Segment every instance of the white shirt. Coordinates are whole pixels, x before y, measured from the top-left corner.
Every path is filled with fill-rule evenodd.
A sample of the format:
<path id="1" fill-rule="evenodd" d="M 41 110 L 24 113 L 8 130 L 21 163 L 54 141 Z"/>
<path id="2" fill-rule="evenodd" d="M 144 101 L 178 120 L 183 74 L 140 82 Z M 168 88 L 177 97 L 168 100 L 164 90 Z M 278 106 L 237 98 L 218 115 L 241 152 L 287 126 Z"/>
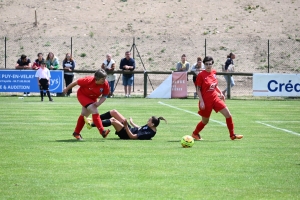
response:
<path id="1" fill-rule="evenodd" d="M 106 59 L 103 63 L 105 67 L 105 69 L 111 69 L 112 66 L 115 62 L 112 58 L 108 64 L 107 60 Z M 107 80 L 110 81 L 114 81 L 116 79 L 116 75 L 114 74 L 107 74 Z"/>
<path id="2" fill-rule="evenodd" d="M 45 67 L 44 69 L 40 68 L 36 71 L 35 77 L 38 77 L 40 81 L 40 79 L 45 79 L 49 80 L 51 78 L 50 71 L 49 69 Z"/>

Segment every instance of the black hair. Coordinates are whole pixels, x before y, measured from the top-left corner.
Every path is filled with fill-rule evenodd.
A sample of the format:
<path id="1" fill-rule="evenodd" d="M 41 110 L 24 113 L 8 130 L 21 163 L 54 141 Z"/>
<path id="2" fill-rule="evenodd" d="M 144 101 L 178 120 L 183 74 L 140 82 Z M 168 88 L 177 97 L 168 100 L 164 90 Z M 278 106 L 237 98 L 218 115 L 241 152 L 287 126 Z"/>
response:
<path id="1" fill-rule="evenodd" d="M 212 57 L 210 56 L 206 56 L 203 60 L 203 62 L 204 64 L 209 61 L 212 61 L 212 64 L 214 64 L 214 61 Z"/>
<path id="2" fill-rule="evenodd" d="M 38 53 L 37 56 L 42 55 L 43 57 L 43 53 Z"/>
<path id="3" fill-rule="evenodd" d="M 167 123 L 166 119 L 165 119 L 162 117 L 158 117 L 158 118 L 154 116 L 152 116 L 152 122 L 156 128 L 159 124 L 161 119 L 162 120 L 163 120 Z"/>
<path id="4" fill-rule="evenodd" d="M 28 57 L 26 55 L 22 54 L 21 56 L 21 60 L 26 59 Z"/>
<path id="5" fill-rule="evenodd" d="M 227 58 L 230 58 L 234 55 L 231 51 L 231 53 L 227 55 Z"/>

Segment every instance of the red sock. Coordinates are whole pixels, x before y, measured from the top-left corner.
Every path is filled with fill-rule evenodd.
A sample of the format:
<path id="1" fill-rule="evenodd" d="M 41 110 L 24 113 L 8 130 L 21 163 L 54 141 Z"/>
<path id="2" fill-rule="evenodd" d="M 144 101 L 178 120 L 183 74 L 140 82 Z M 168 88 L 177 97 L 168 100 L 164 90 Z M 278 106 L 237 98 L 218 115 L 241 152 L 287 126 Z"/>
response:
<path id="1" fill-rule="evenodd" d="M 230 118 L 226 118 L 226 122 L 228 130 L 229 130 L 230 136 L 233 136 L 234 134 L 234 126 L 233 122 L 232 117 L 228 117 Z"/>
<path id="2" fill-rule="evenodd" d="M 94 123 L 98 130 L 99 130 L 100 134 L 104 131 L 104 128 L 101 120 L 99 114 L 92 114 L 93 123 Z"/>
<path id="3" fill-rule="evenodd" d="M 204 128 L 206 124 L 204 124 L 201 120 L 197 125 L 194 131 L 193 130 L 193 134 L 199 134 L 200 131 Z"/>
<path id="4" fill-rule="evenodd" d="M 76 127 L 75 128 L 74 132 L 78 134 L 80 134 L 81 131 L 85 124 L 84 119 L 84 118 L 81 114 L 78 118 Z"/>

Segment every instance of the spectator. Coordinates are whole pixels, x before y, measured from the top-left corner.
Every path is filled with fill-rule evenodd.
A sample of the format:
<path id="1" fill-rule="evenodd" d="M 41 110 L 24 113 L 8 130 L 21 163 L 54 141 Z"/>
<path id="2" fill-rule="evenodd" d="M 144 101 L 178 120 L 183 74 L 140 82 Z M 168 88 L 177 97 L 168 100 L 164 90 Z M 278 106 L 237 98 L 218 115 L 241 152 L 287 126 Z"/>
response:
<path id="1" fill-rule="evenodd" d="M 75 68 L 76 64 L 72 57 L 70 53 L 67 53 L 65 59 L 63 61 L 64 77 L 65 82 L 66 86 L 66 87 L 73 82 L 74 76 L 73 72 Z M 72 92 L 72 87 L 71 89 L 67 91 L 67 96 L 69 97 Z"/>
<path id="2" fill-rule="evenodd" d="M 57 57 L 51 52 L 49 52 L 46 59 L 46 64 L 48 69 L 51 70 L 57 70 L 59 67 L 59 61 Z"/>
<path id="3" fill-rule="evenodd" d="M 193 131 L 192 136 L 195 140 L 202 140 L 200 134 L 201 131 L 209 121 L 212 110 L 215 110 L 215 112 L 219 112 L 226 118 L 226 122 L 229 133 L 231 140 L 242 139 L 244 135 L 238 135 L 234 133 L 234 126 L 233 122 L 232 117 L 229 110 L 224 102 L 225 101 L 225 97 L 221 92 L 218 86 L 218 81 L 216 77 L 216 72 L 213 68 L 214 61 L 212 57 L 208 56 L 204 58 L 203 62 L 205 66 L 205 70 L 199 73 L 196 80 L 197 91 L 199 98 L 199 104 L 198 102 L 199 109 L 198 113 L 202 118 Z M 219 94 L 221 97 L 220 99 Z"/>
<path id="4" fill-rule="evenodd" d="M 163 117 L 156 118 L 158 117 L 153 116 L 148 119 L 147 124 L 143 126 L 139 126 L 134 123 L 131 117 L 130 120 L 130 124 L 134 127 L 132 128 L 130 127 L 127 122 L 125 118 L 116 110 L 112 110 L 100 115 L 104 128 L 108 126 L 113 125 L 116 131 L 116 135 L 118 135 L 120 139 L 133 139 L 146 140 L 150 140 L 155 136 L 157 131 L 156 127 L 159 125 L 161 119 L 167 122 Z M 92 120 L 90 119 L 85 118 L 85 122 L 88 129 L 95 126 L 92 122 Z"/>
<path id="5" fill-rule="evenodd" d="M 53 100 L 50 95 L 49 89 L 51 74 L 50 76 L 50 71 L 47 67 L 46 69 L 46 65 L 45 61 L 42 61 L 38 64 L 40 64 L 40 68 L 36 71 L 35 77 L 37 77 L 37 79 L 40 90 L 41 101 L 43 101 L 44 93 L 44 91 L 45 89 L 50 102 L 51 101 L 52 102 Z"/>
<path id="6" fill-rule="evenodd" d="M 234 70 L 234 64 L 233 59 L 235 59 L 235 54 L 231 53 L 228 56 L 227 54 L 227 59 L 225 63 L 224 70 L 224 72 L 233 72 Z M 228 90 L 227 86 L 229 82 L 230 83 L 230 87 L 233 87 L 235 84 L 233 77 L 231 76 L 224 75 L 224 77 L 226 81 L 227 85 L 226 83 L 226 89 L 222 91 L 223 95 L 226 96 L 227 88 Z"/>
<path id="7" fill-rule="evenodd" d="M 46 59 L 46 65 L 49 70 L 57 70 L 59 67 L 59 61 L 57 57 L 51 52 L 49 52 Z M 56 93 L 53 93 L 50 95 L 55 96 L 56 96 Z"/>
<path id="8" fill-rule="evenodd" d="M 193 82 L 195 86 L 196 92 L 194 94 L 194 98 L 198 97 L 197 96 L 197 88 L 195 84 L 197 76 L 201 71 L 205 69 L 204 65 L 202 61 L 202 59 L 203 58 L 199 57 L 197 58 L 197 62 L 192 66 L 191 71 L 193 74 Z"/>
<path id="9" fill-rule="evenodd" d="M 81 113 L 78 118 L 77 123 L 73 135 L 77 140 L 83 140 L 80 133 L 84 125 L 85 125 L 84 116 L 87 117 L 92 113 L 92 118 L 99 132 L 104 139 L 109 134 L 110 130 L 104 130 L 101 119 L 99 115 L 98 108 L 106 99 L 106 98 L 109 93 L 109 87 L 108 82 L 106 79 L 107 74 L 104 70 L 98 69 L 93 76 L 89 76 L 81 78 L 73 82 L 66 87 L 63 91 L 64 95 L 72 88 L 78 85 L 80 86 L 77 92 L 77 98 L 82 107 Z M 99 99 L 97 103 L 98 97 Z"/>
<path id="10" fill-rule="evenodd" d="M 16 69 L 32 69 L 32 65 L 30 60 L 29 57 L 28 59 L 26 55 L 22 54 L 20 60 L 19 58 L 15 66 Z M 30 92 L 24 92 L 23 96 L 30 96 Z"/>
<path id="11" fill-rule="evenodd" d="M 176 71 L 184 71 L 188 72 L 189 70 L 190 64 L 188 61 L 187 63 L 186 56 L 184 53 L 181 57 L 181 61 L 178 62 L 176 66 Z"/>
<path id="12" fill-rule="evenodd" d="M 45 62 L 44 58 L 43 57 L 43 53 L 38 53 L 37 56 L 38 57 L 33 64 L 32 69 L 37 70 L 40 68 L 41 64 L 41 62 Z"/>
<path id="13" fill-rule="evenodd" d="M 129 56 L 131 56 L 131 53 L 128 51 L 126 51 L 125 54 L 125 58 L 121 59 L 120 65 L 120 69 L 124 71 L 125 72 L 133 71 L 135 68 L 135 60 Z M 131 86 L 133 85 L 134 75 L 132 74 L 123 74 L 123 86 L 124 84 L 125 97 L 130 97 L 131 93 Z"/>
<path id="14" fill-rule="evenodd" d="M 114 87 L 116 76 L 113 72 L 114 72 L 115 68 L 115 62 L 112 58 L 111 54 L 107 54 L 106 56 L 106 60 L 104 60 L 104 62 L 102 64 L 101 68 L 105 70 L 107 74 L 107 78 L 110 88 L 110 93 L 108 97 L 113 97 Z"/>

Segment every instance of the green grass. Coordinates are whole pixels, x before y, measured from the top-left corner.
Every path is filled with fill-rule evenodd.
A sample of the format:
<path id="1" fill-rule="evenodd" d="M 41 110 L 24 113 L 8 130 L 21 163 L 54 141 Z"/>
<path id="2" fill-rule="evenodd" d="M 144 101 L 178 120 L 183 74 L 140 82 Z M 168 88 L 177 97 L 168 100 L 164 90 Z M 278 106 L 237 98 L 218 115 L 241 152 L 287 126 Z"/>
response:
<path id="1" fill-rule="evenodd" d="M 22 99 L 15 97 L 0 97 L 0 154 L 0 199 L 300 199 L 300 101 L 229 100 L 226 102 L 233 116 L 236 133 L 243 134 L 244 139 L 236 141 L 230 141 L 224 118 L 221 114 L 212 113 L 210 122 L 200 135 L 206 140 L 196 142 L 192 148 L 185 149 L 181 147 L 180 140 L 183 135 L 190 134 L 201 118 L 197 115 L 197 100 L 191 99 L 180 100 L 180 99 L 165 100 L 133 98 L 129 99 L 121 98 L 108 99 L 99 109 L 101 113 L 111 109 L 118 109 L 126 118 L 133 117 L 135 123 L 143 126 L 151 115 L 162 116 L 168 120 L 168 124 L 161 122 L 156 136 L 150 141 L 119 140 L 113 130 L 105 140 L 100 136 L 96 129 L 88 130 L 84 128 L 82 132 L 84 141 L 75 141 L 72 135 L 81 108 L 76 98 L 55 98 L 53 103 L 46 101 L 40 102 L 38 97 L 29 97 Z"/>

